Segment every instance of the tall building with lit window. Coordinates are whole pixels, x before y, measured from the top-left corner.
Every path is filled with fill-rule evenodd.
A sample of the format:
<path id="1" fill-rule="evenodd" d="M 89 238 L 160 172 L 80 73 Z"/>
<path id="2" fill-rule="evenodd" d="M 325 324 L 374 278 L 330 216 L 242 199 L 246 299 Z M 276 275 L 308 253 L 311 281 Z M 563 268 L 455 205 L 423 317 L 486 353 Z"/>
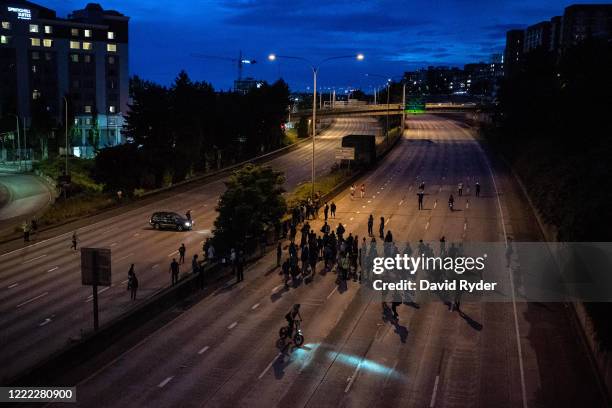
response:
<path id="1" fill-rule="evenodd" d="M 0 0 L 0 88 L 0 109 L 0 113 L 17 113 L 29 126 L 38 109 L 44 109 L 60 123 L 64 123 L 66 97 L 69 111 L 75 119 L 72 141 L 74 145 L 88 146 L 87 136 L 92 128 L 97 127 L 99 131 L 99 147 L 122 143 L 121 130 L 123 123 L 123 115 L 127 110 L 129 81 L 128 60 L 128 17 L 114 10 L 105 10 L 97 3 L 89 3 L 84 9 L 72 11 L 66 18 L 59 18 L 53 10 L 25 0 Z M 78 148 L 74 153 L 82 155 Z"/>

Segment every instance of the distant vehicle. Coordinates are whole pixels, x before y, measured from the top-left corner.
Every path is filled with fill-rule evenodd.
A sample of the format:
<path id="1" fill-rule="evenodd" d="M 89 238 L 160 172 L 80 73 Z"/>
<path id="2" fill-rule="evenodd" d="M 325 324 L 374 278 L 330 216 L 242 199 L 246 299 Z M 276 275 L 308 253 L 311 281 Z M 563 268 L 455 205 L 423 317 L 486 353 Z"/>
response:
<path id="1" fill-rule="evenodd" d="M 186 217 L 174 212 L 155 212 L 151 217 L 149 222 L 151 226 L 155 229 L 159 229 L 168 228 L 178 230 L 176 231 L 191 230 L 194 223 L 192 220 L 188 220 Z"/>

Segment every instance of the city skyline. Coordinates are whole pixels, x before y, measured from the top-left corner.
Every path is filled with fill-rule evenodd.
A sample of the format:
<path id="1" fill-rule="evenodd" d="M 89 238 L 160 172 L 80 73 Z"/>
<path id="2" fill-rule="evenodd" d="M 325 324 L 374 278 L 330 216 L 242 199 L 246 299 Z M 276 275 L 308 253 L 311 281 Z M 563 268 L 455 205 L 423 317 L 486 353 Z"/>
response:
<path id="1" fill-rule="evenodd" d="M 244 75 L 271 82 L 282 76 L 295 91 L 309 90 L 311 86 L 309 68 L 303 63 L 285 60 L 270 64 L 265 57 L 270 53 L 303 56 L 316 62 L 330 56 L 363 52 L 367 58 L 358 64 L 345 61 L 326 64 L 318 80 L 321 87 L 354 87 L 369 91 L 381 81 L 365 74 L 397 75 L 431 65 L 463 67 L 465 63 L 488 62 L 493 53 L 503 53 L 506 30 L 523 28 L 562 13 L 567 5 L 589 3 L 582 1 L 542 1 L 535 4 L 517 1 L 495 2 L 472 2 L 468 6 L 445 0 L 435 5 L 400 4 L 388 1 L 378 2 L 363 1 L 356 7 L 351 3 L 342 1 L 334 3 L 334 14 L 324 3 L 296 2 L 290 10 L 279 1 L 212 1 L 193 6 L 149 2 L 145 5 L 111 0 L 100 3 L 106 9 L 116 9 L 130 17 L 130 74 L 169 85 L 183 68 L 194 79 L 209 82 L 217 89 L 231 89 L 238 70 L 231 62 L 218 59 L 198 58 L 192 54 L 202 54 L 236 59 L 241 50 L 245 58 L 255 59 L 259 63 L 245 67 Z M 64 1 L 50 0 L 38 4 L 57 10 L 59 17 L 66 17 L 70 11 L 86 6 L 84 2 L 77 0 Z"/>

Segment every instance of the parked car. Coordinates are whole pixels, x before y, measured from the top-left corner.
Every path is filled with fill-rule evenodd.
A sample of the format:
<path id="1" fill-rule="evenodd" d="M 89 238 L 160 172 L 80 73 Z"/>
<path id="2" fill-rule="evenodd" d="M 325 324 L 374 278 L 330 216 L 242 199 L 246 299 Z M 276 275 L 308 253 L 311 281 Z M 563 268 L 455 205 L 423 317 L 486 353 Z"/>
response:
<path id="1" fill-rule="evenodd" d="M 155 229 L 162 229 L 167 228 L 174 229 L 178 231 L 191 230 L 193 226 L 193 221 L 186 218 L 186 217 L 174 212 L 155 212 L 151 217 L 149 222 L 151 226 Z"/>

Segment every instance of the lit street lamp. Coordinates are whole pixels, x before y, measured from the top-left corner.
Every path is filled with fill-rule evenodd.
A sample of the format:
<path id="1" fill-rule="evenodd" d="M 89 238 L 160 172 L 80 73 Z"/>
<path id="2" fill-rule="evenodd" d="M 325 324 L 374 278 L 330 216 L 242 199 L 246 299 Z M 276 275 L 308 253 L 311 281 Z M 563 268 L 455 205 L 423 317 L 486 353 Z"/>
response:
<path id="1" fill-rule="evenodd" d="M 356 55 L 339 56 L 327 58 L 322 60 L 316 65 L 306 58 L 294 56 L 288 56 L 272 54 L 268 56 L 269 61 L 274 61 L 280 58 L 301 60 L 310 65 L 313 73 L 313 92 L 312 115 L 312 175 L 311 180 L 312 182 L 311 197 L 314 198 L 315 188 L 315 147 L 316 125 L 317 86 L 317 76 L 320 66 L 327 61 L 338 59 L 349 59 L 355 58 L 359 61 L 364 60 L 364 55 L 360 53 Z"/>

